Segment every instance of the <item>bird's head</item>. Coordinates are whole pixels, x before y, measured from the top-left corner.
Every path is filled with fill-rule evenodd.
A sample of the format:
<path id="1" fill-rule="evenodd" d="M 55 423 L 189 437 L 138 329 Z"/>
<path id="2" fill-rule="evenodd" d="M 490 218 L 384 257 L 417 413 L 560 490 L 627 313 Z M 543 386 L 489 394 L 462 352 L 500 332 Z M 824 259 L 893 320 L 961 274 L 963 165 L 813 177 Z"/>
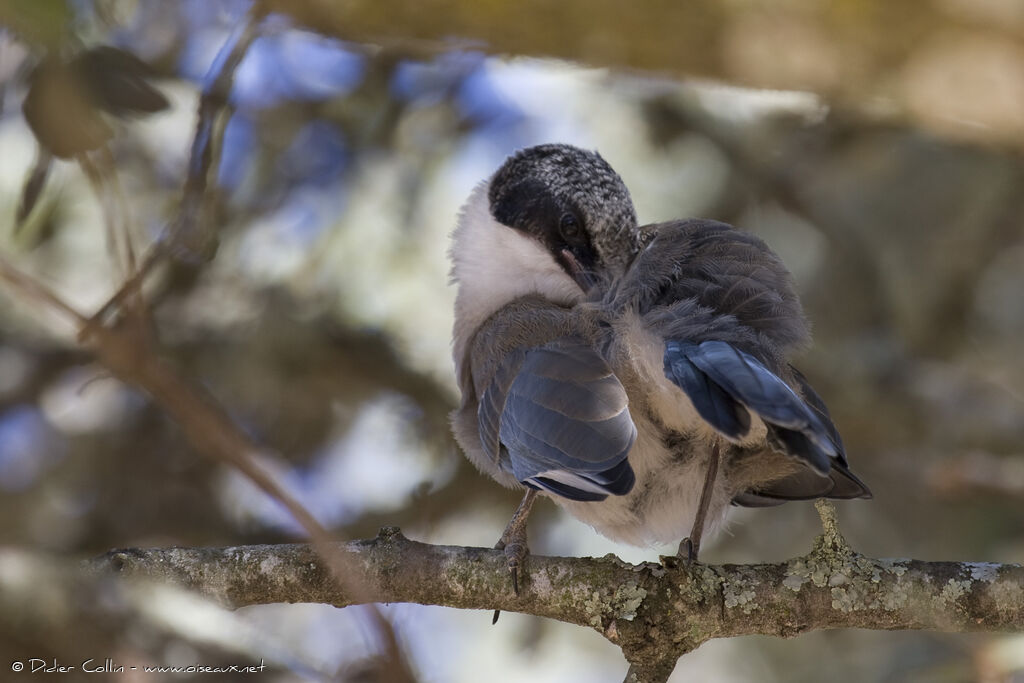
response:
<path id="1" fill-rule="evenodd" d="M 511 156 L 488 181 L 478 186 L 463 208 L 452 242 L 453 279 L 459 283 L 462 302 L 481 304 L 484 297 L 491 312 L 519 296 L 536 293 L 559 303 L 574 303 L 582 299 L 593 287 L 621 273 L 643 245 L 630 195 L 621 178 L 599 154 L 560 144 L 547 144 L 524 149 Z"/>

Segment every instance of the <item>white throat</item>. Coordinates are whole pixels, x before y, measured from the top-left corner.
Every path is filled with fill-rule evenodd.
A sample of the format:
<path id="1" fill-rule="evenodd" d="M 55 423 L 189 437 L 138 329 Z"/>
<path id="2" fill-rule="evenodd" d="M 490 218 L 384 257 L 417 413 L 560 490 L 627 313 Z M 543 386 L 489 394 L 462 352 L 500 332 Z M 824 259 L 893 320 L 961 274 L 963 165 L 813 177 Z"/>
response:
<path id="1" fill-rule="evenodd" d="M 500 224 L 491 216 L 488 196 L 489 182 L 484 182 L 476 187 L 461 211 L 449 253 L 453 264 L 451 273 L 452 281 L 458 287 L 455 305 L 455 359 L 459 362 L 468 339 L 488 317 L 513 300 L 529 294 L 537 294 L 559 304 L 570 305 L 583 299 L 583 292 L 541 244 L 515 229 Z"/>

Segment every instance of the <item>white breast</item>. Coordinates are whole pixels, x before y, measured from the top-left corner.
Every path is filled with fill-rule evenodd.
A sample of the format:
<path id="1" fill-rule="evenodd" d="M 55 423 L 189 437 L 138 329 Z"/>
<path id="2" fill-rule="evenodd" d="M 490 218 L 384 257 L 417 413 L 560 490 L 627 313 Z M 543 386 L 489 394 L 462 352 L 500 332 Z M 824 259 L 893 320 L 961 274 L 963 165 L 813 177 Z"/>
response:
<path id="1" fill-rule="evenodd" d="M 676 543 L 689 535 L 696 515 L 711 448 L 710 444 L 701 440 L 695 441 L 689 458 L 681 460 L 660 441 L 659 429 L 637 416 L 638 438 L 628 458 L 636 476 L 636 485 L 627 496 L 611 496 L 600 502 L 575 502 L 554 496 L 550 497 L 571 514 L 610 539 L 639 546 L 646 546 L 657 543 Z M 705 524 L 705 538 L 710 537 L 720 528 L 725 519 L 731 497 L 727 482 L 720 476 L 716 482 Z"/>
<path id="2" fill-rule="evenodd" d="M 571 305 L 582 300 L 583 292 L 540 243 L 521 232 L 497 222 L 491 215 L 488 196 L 489 182 L 478 185 L 461 211 L 457 227 L 453 233 L 450 254 L 453 264 L 451 275 L 458 288 L 455 305 L 455 357 L 457 362 L 463 357 L 464 347 L 472 333 L 491 315 L 511 301 L 530 294 L 538 294 L 558 304 Z"/>

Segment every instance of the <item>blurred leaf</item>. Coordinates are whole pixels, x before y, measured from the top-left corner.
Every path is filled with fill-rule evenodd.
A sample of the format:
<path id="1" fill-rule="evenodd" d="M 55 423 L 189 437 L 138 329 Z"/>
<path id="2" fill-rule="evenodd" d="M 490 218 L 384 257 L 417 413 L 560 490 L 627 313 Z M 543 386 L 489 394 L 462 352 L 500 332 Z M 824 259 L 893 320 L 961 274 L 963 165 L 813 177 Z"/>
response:
<path id="1" fill-rule="evenodd" d="M 30 78 L 30 87 L 23 104 L 23 112 L 27 122 L 40 144 L 56 156 L 66 158 L 97 148 L 106 142 L 112 135 L 112 130 L 103 119 L 100 111 L 95 105 L 85 85 L 68 63 L 52 58 L 47 58 L 35 69 Z"/>
<path id="2" fill-rule="evenodd" d="M 168 107 L 167 99 L 145 80 L 154 74 L 147 65 L 129 52 L 107 46 L 100 46 L 76 56 L 68 62 L 48 56 L 31 74 L 29 91 L 23 104 L 25 118 L 41 145 L 58 157 L 68 158 L 100 147 L 114 134 L 105 119 L 104 113 L 120 116 L 130 113 L 152 113 Z"/>
<path id="3" fill-rule="evenodd" d="M 0 24 L 12 31 L 22 39 L 32 44 L 49 48 L 54 48 L 67 43 L 70 34 L 69 27 L 73 15 L 65 0 L 0 0 Z"/>
<path id="4" fill-rule="evenodd" d="M 131 113 L 154 113 L 167 108 L 169 104 L 166 98 L 146 80 L 155 76 L 152 68 L 133 54 L 110 46 L 100 46 L 81 55 L 75 62 L 75 66 L 95 99 L 98 106 L 110 113 L 120 116 Z"/>

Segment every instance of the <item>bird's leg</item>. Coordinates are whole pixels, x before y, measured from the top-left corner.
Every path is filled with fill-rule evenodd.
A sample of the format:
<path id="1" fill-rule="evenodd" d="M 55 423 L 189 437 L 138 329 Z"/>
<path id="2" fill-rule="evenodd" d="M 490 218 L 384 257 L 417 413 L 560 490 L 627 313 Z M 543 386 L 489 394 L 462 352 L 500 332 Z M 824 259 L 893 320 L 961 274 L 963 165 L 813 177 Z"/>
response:
<path id="1" fill-rule="evenodd" d="M 698 556 L 706 518 L 713 492 L 719 466 L 719 445 L 717 441 L 713 445 L 698 507 L 690 535 L 681 542 L 677 552 L 678 556 L 688 563 L 696 562 Z"/>
<path id="2" fill-rule="evenodd" d="M 519 596 L 519 585 L 518 581 L 519 569 L 528 552 L 527 537 L 526 530 L 528 517 L 538 492 L 534 489 L 528 489 L 514 514 L 505 529 L 495 548 L 504 551 L 508 569 L 512 577 L 513 587 L 515 595 Z M 492 620 L 492 625 L 496 623 L 500 615 L 500 610 L 495 610 Z"/>
<path id="3" fill-rule="evenodd" d="M 506 557 L 508 569 L 511 574 L 515 595 L 519 594 L 518 574 L 522 563 L 529 551 L 527 543 L 527 521 L 538 492 L 534 489 L 528 489 L 514 514 L 505 529 L 500 539 L 495 546 L 496 549 L 503 550 Z"/>

